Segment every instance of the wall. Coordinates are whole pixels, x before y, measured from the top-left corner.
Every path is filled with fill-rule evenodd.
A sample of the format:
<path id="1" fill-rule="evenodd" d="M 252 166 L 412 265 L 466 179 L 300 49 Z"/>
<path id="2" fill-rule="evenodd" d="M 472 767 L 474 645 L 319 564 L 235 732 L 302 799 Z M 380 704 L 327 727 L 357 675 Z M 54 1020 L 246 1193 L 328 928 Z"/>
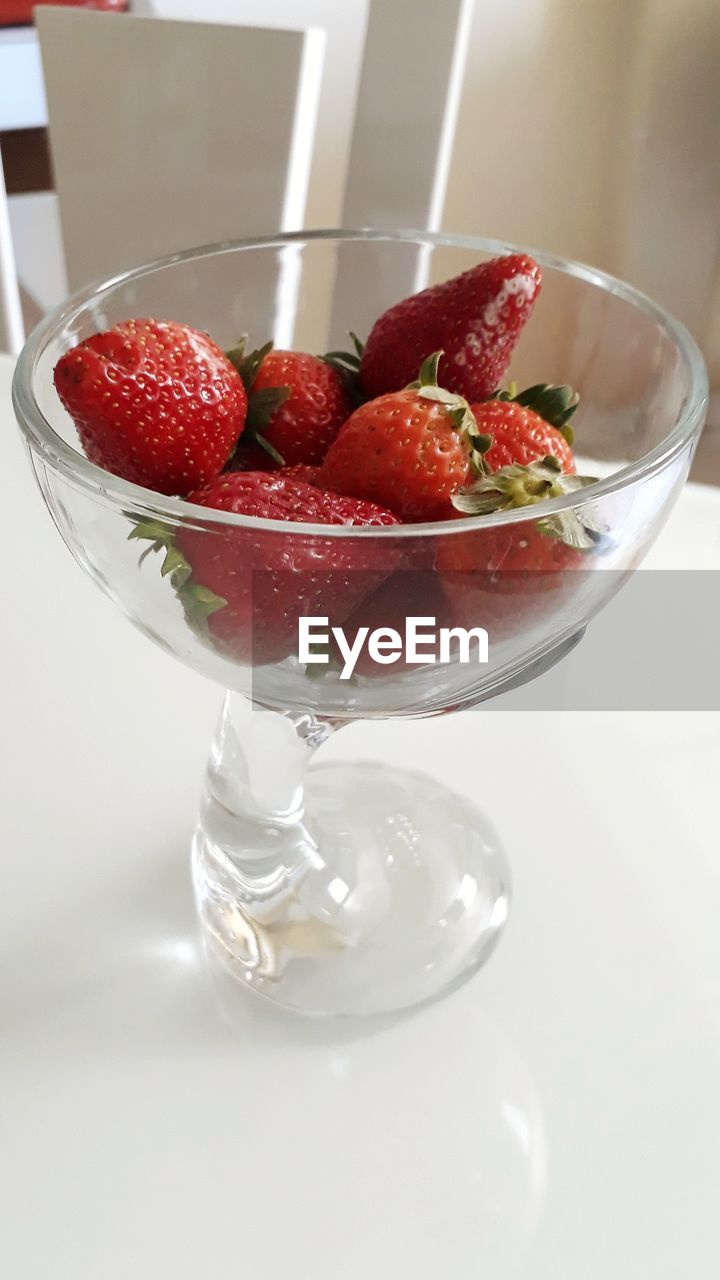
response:
<path id="1" fill-rule="evenodd" d="M 500 237 L 542 247 L 597 264 L 638 284 L 686 321 L 702 344 L 716 384 L 720 382 L 720 6 L 716 0 L 477 0 L 443 223 L 446 229 Z"/>

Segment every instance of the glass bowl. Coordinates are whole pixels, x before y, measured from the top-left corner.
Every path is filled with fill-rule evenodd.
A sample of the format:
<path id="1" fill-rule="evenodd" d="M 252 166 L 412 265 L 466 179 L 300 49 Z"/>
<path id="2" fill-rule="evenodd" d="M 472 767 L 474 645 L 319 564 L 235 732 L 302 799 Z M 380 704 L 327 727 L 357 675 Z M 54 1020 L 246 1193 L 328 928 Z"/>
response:
<path id="1" fill-rule="evenodd" d="M 538 253 L 545 284 L 508 373 L 519 384 L 570 383 L 582 394 L 575 425 L 580 470 L 598 477 L 597 484 L 534 506 L 433 524 L 359 529 L 253 520 L 162 496 L 102 471 L 86 459 L 53 387 L 53 365 L 69 346 L 132 315 L 182 320 L 230 347 L 240 335 L 309 351 L 335 350 L 395 301 L 400 277 L 422 288 L 515 247 L 487 240 L 412 232 L 306 232 L 197 248 L 138 268 L 78 293 L 34 330 L 18 360 L 13 400 L 40 489 L 61 536 L 80 565 L 147 637 L 228 690 L 210 757 L 193 852 L 193 873 L 199 911 L 209 943 L 249 987 L 295 1010 L 320 1013 L 384 1013 L 433 999 L 471 974 L 495 946 L 508 912 L 510 878 L 503 849 L 482 812 L 431 777 L 371 762 L 323 763 L 321 746 L 339 726 L 360 719 L 431 715 L 473 705 L 536 674 L 566 653 L 655 540 L 686 477 L 704 418 L 706 381 L 700 353 L 684 328 L 639 292 L 593 269 Z M 297 650 L 299 618 L 313 617 L 357 635 L 359 627 L 398 629 L 408 617 L 434 620 L 449 632 L 444 650 L 429 641 L 413 661 L 362 657 L 349 675 L 332 640 L 310 656 Z M 188 561 L 212 553 L 242 576 L 246 609 L 208 612 L 190 612 L 171 547 Z M 506 550 L 538 539 L 548 547 L 547 522 L 564 519 L 588 536 L 582 550 L 517 573 L 501 570 Z M 456 628 L 480 632 L 465 653 Z"/>

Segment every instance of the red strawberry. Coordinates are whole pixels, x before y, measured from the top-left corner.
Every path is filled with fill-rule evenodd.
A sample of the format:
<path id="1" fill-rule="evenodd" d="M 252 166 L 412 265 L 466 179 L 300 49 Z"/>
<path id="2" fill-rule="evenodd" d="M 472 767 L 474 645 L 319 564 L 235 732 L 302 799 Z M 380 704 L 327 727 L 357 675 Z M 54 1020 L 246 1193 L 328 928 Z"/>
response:
<path id="1" fill-rule="evenodd" d="M 184 494 L 213 479 L 226 463 L 244 426 L 248 401 L 241 378 L 219 347 L 207 336 L 179 323 L 134 318 L 92 336 L 63 355 L 55 367 L 54 381 L 62 403 L 73 418 L 85 453 L 92 462 L 119 476 L 165 494 Z"/>
<path id="2" fill-rule="evenodd" d="M 514 507 L 528 507 L 528 521 L 495 526 L 478 523 L 478 528 L 439 538 L 435 561 L 457 626 L 486 626 L 492 638 L 502 638 L 546 618 L 548 611 L 562 609 L 581 582 L 576 571 L 588 565 L 584 553 L 595 548 L 600 538 L 573 510 L 550 516 L 542 515 L 542 503 L 595 482 L 591 478 L 563 475 L 558 460 L 550 457 L 526 467 L 516 463 L 478 481 L 464 494 L 454 496 L 453 504 L 461 514 L 482 515 Z"/>
<path id="3" fill-rule="evenodd" d="M 501 392 L 496 398 L 471 406 L 479 431 L 491 438 L 491 444 L 483 456 L 486 469 L 493 472 L 515 463 L 526 465 L 550 455 L 558 459 L 563 472 L 570 474 L 575 473 L 575 462 L 572 450 L 573 434 L 568 424 L 578 405 L 578 395 L 569 387 L 538 384 L 517 395 Z"/>
<path id="4" fill-rule="evenodd" d="M 268 471 L 273 470 L 271 458 L 260 445 L 251 445 L 244 448 L 238 448 L 233 456 L 231 471 Z M 320 467 L 303 464 L 290 465 L 277 468 L 277 474 L 286 479 L 294 479 L 322 488 L 320 481 Z"/>
<path id="5" fill-rule="evenodd" d="M 361 628 L 367 628 L 369 634 L 379 629 L 389 629 L 398 633 L 404 639 L 408 617 L 435 618 L 435 628 L 427 623 L 423 628 L 423 636 L 431 637 L 418 648 L 431 663 L 433 655 L 437 658 L 439 629 L 452 624 L 448 601 L 443 592 L 439 575 L 434 571 L 422 569 L 399 569 L 358 605 L 342 625 L 346 643 L 353 645 Z M 372 656 L 367 645 L 363 645 L 355 666 L 355 673 L 373 678 L 392 677 L 403 671 L 417 669 L 417 665 L 408 663 L 403 651 L 392 664 L 379 663 Z M 338 646 L 334 642 L 331 646 L 331 660 L 334 666 L 343 666 L 344 660 Z"/>
<path id="6" fill-rule="evenodd" d="M 297 464 L 292 466 L 288 466 L 281 468 L 279 474 L 285 479 L 289 479 L 298 480 L 311 485 L 317 488 L 322 488 L 323 486 L 320 478 L 322 469 L 318 466 L 312 466 L 304 464 Z"/>
<path id="7" fill-rule="evenodd" d="M 267 451 L 265 471 L 275 463 L 316 465 L 320 463 L 342 424 L 353 410 L 342 375 L 320 358 L 304 353 L 272 349 L 271 343 L 246 356 L 242 344 L 229 354 L 245 383 L 249 398 L 248 420 L 242 449 L 254 439 Z"/>
<path id="8" fill-rule="evenodd" d="M 500 527 L 492 531 L 483 529 L 444 538 L 438 548 L 438 568 L 452 615 L 452 625 L 468 628 L 483 626 L 488 632 L 491 645 L 525 633 L 547 622 L 549 616 L 561 614 L 582 582 L 579 570 L 586 568 L 582 553 L 544 532 L 530 519 L 517 525 Z"/>
<path id="9" fill-rule="evenodd" d="M 478 450 L 489 442 L 479 440 L 470 408 L 462 398 L 437 387 L 438 352 L 422 366 L 419 381 L 402 391 L 387 394 L 360 406 L 342 427 L 321 468 L 320 480 L 329 489 L 374 501 L 394 511 L 403 521 L 428 521 L 451 518 L 450 497 L 467 482 L 479 460 Z"/>
<path id="10" fill-rule="evenodd" d="M 176 534 L 155 522 L 139 525 L 130 536 L 150 539 L 155 550 L 165 548 L 169 557 L 162 571 L 169 574 L 192 626 L 207 634 L 215 645 L 235 659 L 255 665 L 278 661 L 296 650 L 299 616 L 329 616 L 336 625 L 393 570 L 398 554 L 387 541 L 322 535 L 290 528 L 286 531 L 261 529 L 250 519 L 245 527 L 180 528 Z M 265 520 L 365 528 L 394 526 L 399 522 L 391 513 L 373 504 L 331 494 L 276 473 L 238 472 L 222 475 L 209 485 L 191 494 L 189 500 L 205 508 L 216 509 Z"/>
<path id="11" fill-rule="evenodd" d="M 473 404 L 472 410 L 480 431 L 492 437 L 492 443 L 484 456 L 485 464 L 490 471 L 498 471 L 514 462 L 520 462 L 525 466 L 530 462 L 538 462 L 549 455 L 557 459 L 563 471 L 570 475 L 575 471 L 575 460 L 572 449 L 563 435 L 531 409 L 526 409 L 510 400 L 487 400 L 482 404 Z"/>
<path id="12" fill-rule="evenodd" d="M 262 446 L 254 444 L 244 447 L 237 447 L 227 471 L 269 471 L 274 470 L 273 460 Z M 295 479 L 322 488 L 319 478 L 320 474 L 320 467 L 300 463 L 289 466 L 277 467 L 277 473 L 287 479 Z"/>
<path id="13" fill-rule="evenodd" d="M 514 254 L 481 263 L 449 281 L 425 290 L 394 305 L 374 323 L 360 361 L 360 380 L 365 393 L 372 398 L 402 388 L 411 380 L 424 360 L 434 351 L 444 349 L 443 382 L 447 389 L 461 394 L 470 401 L 488 398 L 499 385 L 506 371 L 513 350 L 541 286 L 541 272 L 537 263 L 528 255 Z"/>
<path id="14" fill-rule="evenodd" d="M 515 589 L 516 580 L 512 575 L 519 573 L 525 575 L 537 572 L 553 572 L 578 565 L 582 558 L 582 552 L 545 531 L 529 518 L 527 522 L 494 528 L 479 527 L 475 530 L 448 536 L 440 541 L 437 552 L 437 566 L 444 576 L 449 571 L 492 575 L 492 586 L 499 589 Z"/>

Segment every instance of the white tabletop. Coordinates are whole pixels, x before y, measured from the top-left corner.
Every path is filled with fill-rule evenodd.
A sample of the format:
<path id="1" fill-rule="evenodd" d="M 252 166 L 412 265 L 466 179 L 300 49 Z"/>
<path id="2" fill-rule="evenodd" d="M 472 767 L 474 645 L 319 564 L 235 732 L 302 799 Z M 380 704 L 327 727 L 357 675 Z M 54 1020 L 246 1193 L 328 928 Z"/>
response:
<path id="1" fill-rule="evenodd" d="M 414 1280 L 715 1280 L 719 1273 L 720 1015 L 720 868 L 715 797 L 720 761 L 720 720 L 711 714 L 466 714 L 424 723 L 350 727 L 337 737 L 333 752 L 402 750 L 407 762 L 427 765 L 430 751 L 444 780 L 469 787 L 482 777 L 485 805 L 502 831 L 514 868 L 515 900 L 506 934 L 490 963 L 465 988 L 429 1009 L 387 1025 L 313 1021 L 280 1015 L 208 968 L 199 945 L 190 893 L 187 847 L 219 693 L 136 634 L 72 563 L 43 508 L 13 427 L 8 400 L 10 361 L 0 358 L 0 421 L 3 467 L 2 781 L 4 829 L 0 921 L 0 1272 L 8 1280 L 154 1280 L 224 1276 L 263 1280 L 361 1280 L 412 1276 Z M 691 563 L 695 544 L 720 568 L 720 490 L 687 488 L 656 551 L 657 562 Z"/>

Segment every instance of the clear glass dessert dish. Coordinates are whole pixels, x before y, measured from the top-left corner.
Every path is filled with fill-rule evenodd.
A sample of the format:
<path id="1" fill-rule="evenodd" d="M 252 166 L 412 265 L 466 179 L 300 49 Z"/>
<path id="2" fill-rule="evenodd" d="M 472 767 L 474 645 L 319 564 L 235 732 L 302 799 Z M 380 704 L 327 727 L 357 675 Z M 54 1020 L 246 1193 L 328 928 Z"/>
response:
<path id="1" fill-rule="evenodd" d="M 368 762 L 324 763 L 323 743 L 344 724 L 363 719 L 428 716 L 471 706 L 541 671 L 568 651 L 656 538 L 686 477 L 705 414 L 706 383 L 702 360 L 688 332 L 645 297 L 599 271 L 537 253 L 544 277 L 543 292 L 509 369 L 517 383 L 571 383 L 582 393 L 576 431 L 582 471 L 599 477 L 596 484 L 534 506 L 432 524 L 361 529 L 252 519 L 159 495 L 101 470 L 85 458 L 53 386 L 53 367 L 68 346 L 133 315 L 182 320 L 230 348 L 241 333 L 301 350 L 322 351 L 344 345 L 348 329 L 363 333 L 396 296 L 398 272 L 425 287 L 514 247 L 476 239 L 418 233 L 316 232 L 204 247 L 158 261 L 83 291 L 38 326 L 20 355 L 14 385 L 15 408 L 42 494 L 61 535 L 78 563 L 147 637 L 227 690 L 210 756 L 193 851 L 193 873 L 199 913 L 209 943 L 250 988 L 296 1011 L 326 1013 L 384 1013 L 432 999 L 469 976 L 494 948 L 507 915 L 511 879 L 502 847 L 482 811 L 429 776 Z M 348 680 L 330 651 L 324 664 L 301 662 L 295 641 L 298 618 L 311 597 L 314 615 L 343 624 L 384 591 L 375 624 L 390 599 L 403 615 L 485 625 L 492 660 L 471 662 L 455 645 L 438 661 L 360 663 Z M 254 613 L 241 622 L 219 609 L 204 628 L 189 620 L 167 547 L 198 548 L 213 548 L 247 573 Z M 591 537 L 580 562 L 499 582 L 485 549 L 503 539 L 528 541 L 548 519 L 573 518 Z M 283 637 L 262 630 L 267 605 L 281 595 L 285 603 Z M 468 557 L 491 571 L 467 573 Z"/>

